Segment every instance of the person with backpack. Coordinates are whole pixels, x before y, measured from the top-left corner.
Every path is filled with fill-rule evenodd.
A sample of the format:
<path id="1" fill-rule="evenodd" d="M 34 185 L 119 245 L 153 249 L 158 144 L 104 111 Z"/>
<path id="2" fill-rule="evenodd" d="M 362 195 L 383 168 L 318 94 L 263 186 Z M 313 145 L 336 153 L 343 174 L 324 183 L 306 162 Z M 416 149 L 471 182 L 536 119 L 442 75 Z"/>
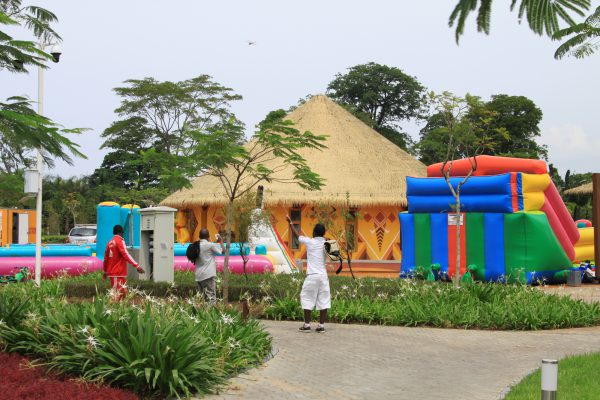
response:
<path id="1" fill-rule="evenodd" d="M 210 235 L 208 229 L 201 229 L 199 236 L 200 240 L 189 245 L 186 251 L 186 255 L 189 261 L 195 265 L 195 279 L 202 294 L 210 305 L 216 305 L 216 284 L 215 280 L 216 274 L 216 266 L 215 255 L 224 253 L 224 247 L 222 239 L 220 235 L 216 235 L 217 243 L 208 242 Z"/>
<path id="2" fill-rule="evenodd" d="M 312 311 L 315 307 L 320 313 L 319 319 L 319 323 L 315 331 L 320 334 L 325 332 L 325 323 L 328 309 L 331 307 L 330 292 L 330 287 L 326 267 L 325 237 L 326 229 L 323 224 L 317 223 L 314 228 L 312 238 L 300 235 L 300 233 L 292 224 L 291 220 L 288 215 L 286 218 L 293 233 L 297 236 L 300 243 L 307 247 L 307 264 L 306 277 L 303 284 L 301 292 L 301 305 L 304 311 L 304 324 L 299 328 L 299 332 L 311 333 L 311 317 Z"/>

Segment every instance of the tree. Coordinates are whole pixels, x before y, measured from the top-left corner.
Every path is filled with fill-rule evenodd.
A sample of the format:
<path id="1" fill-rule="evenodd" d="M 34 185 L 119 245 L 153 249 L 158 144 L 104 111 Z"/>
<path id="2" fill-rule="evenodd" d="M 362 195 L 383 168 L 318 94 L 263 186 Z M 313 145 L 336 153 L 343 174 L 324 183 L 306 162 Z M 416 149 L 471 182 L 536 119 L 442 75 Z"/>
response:
<path id="1" fill-rule="evenodd" d="M 22 26 L 33 33 L 36 38 L 45 42 L 61 40 L 60 36 L 54 31 L 50 25 L 58 21 L 56 15 L 46 9 L 35 6 L 23 6 L 21 0 L 3 0 L 0 4 L 0 26 Z M 27 66 L 46 68 L 46 61 L 53 60 L 53 56 L 37 48 L 37 44 L 32 41 L 15 39 L 10 35 L 0 30 L 0 70 L 5 69 L 10 72 L 23 73 L 28 73 Z"/>
<path id="2" fill-rule="evenodd" d="M 122 118 L 113 123 L 101 135 L 106 139 L 101 147 L 113 150 L 106 155 L 100 168 L 94 172 L 93 178 L 97 184 L 107 184 L 142 190 L 157 187 L 166 187 L 159 177 L 161 165 L 166 164 L 172 169 L 186 170 L 184 164 L 195 145 L 195 136 L 190 132 L 204 132 L 232 116 L 229 103 L 242 98 L 230 89 L 215 82 L 207 75 L 201 75 L 197 77 L 179 82 L 160 82 L 152 78 L 138 80 L 132 79 L 125 81 L 125 86 L 113 89 L 122 98 L 120 106 L 114 111 Z"/>
<path id="3" fill-rule="evenodd" d="M 598 49 L 599 45 L 597 39 L 600 38 L 600 5 L 595 10 L 584 22 L 556 31 L 553 36 L 553 40 L 560 40 L 570 36 L 572 37 L 559 46 L 554 55 L 555 59 L 560 59 L 567 55 L 573 56 L 576 58 L 583 58 L 594 53 Z"/>
<path id="4" fill-rule="evenodd" d="M 349 72 L 345 74 L 337 74 L 332 82 L 328 86 L 328 95 L 346 107 L 350 111 L 385 137 L 403 149 L 407 149 L 412 142 L 409 135 L 401 131 L 400 124 L 404 121 L 423 118 L 425 109 L 425 88 L 418 82 L 416 78 L 408 75 L 398 68 L 386 66 L 371 62 L 349 68 Z"/>
<path id="5" fill-rule="evenodd" d="M 547 34 L 557 40 L 570 35 L 574 35 L 556 50 L 555 58 L 560 59 L 566 54 L 571 54 L 579 58 L 593 53 L 597 46 L 592 42 L 599 35 L 598 26 L 600 19 L 600 7 L 582 23 L 577 24 L 572 16 L 584 16 L 591 4 L 591 0 L 521 0 L 518 9 L 519 23 L 525 17 L 530 28 L 533 32 L 539 35 Z M 459 0 L 449 18 L 449 26 L 456 24 L 455 36 L 457 43 L 464 32 L 465 23 L 469 14 L 477 9 L 477 30 L 489 35 L 491 20 L 492 0 Z M 510 7 L 511 11 L 515 10 L 518 0 L 512 0 Z M 567 27 L 561 29 L 559 21 L 566 23 Z"/>
<path id="6" fill-rule="evenodd" d="M 296 184 L 307 190 L 318 190 L 323 184 L 323 179 L 310 168 L 298 150 L 309 149 L 317 151 L 325 148 L 323 142 L 327 137 L 315 135 L 310 132 L 301 132 L 294 128 L 292 121 L 283 119 L 285 112 L 281 111 L 272 112 L 257 126 L 257 130 L 249 142 L 245 143 L 242 123 L 233 118 L 210 128 L 208 133 L 195 131 L 193 152 L 189 157 L 194 163 L 191 169 L 193 175 L 206 175 L 214 177 L 220 181 L 227 197 L 227 238 L 231 237 L 233 218 L 233 202 L 254 189 L 260 182 L 280 182 Z M 226 244 L 223 274 L 223 291 L 224 301 L 228 302 L 228 266 L 231 243 L 229 239 Z"/>
<path id="7" fill-rule="evenodd" d="M 461 117 L 476 123 L 482 119 L 491 118 L 489 124 L 490 131 L 493 136 L 494 147 L 484 149 L 484 154 L 524 158 L 547 159 L 547 149 L 545 145 L 538 144 L 537 139 L 540 135 L 539 124 L 542 118 L 542 112 L 531 100 L 523 96 L 511 96 L 502 94 L 492 96 L 490 102 L 478 102 L 476 107 L 469 107 Z M 416 147 L 421 161 L 427 164 L 432 164 L 443 159 L 447 150 L 447 135 L 445 130 L 447 119 L 444 115 L 436 113 L 427 118 L 427 123 L 420 133 L 420 140 Z M 461 135 L 461 131 L 454 132 L 457 137 Z M 456 154 L 460 157 L 465 157 L 465 154 Z"/>
<path id="8" fill-rule="evenodd" d="M 483 154 L 485 150 L 493 147 L 493 137 L 506 134 L 503 128 L 496 128 L 492 126 L 494 112 L 487 110 L 479 98 L 468 95 L 463 99 L 455 96 L 447 91 L 439 95 L 432 92 L 430 96 L 430 103 L 435 114 L 444 120 L 444 126 L 439 130 L 445 134 L 447 146 L 441 169 L 442 174 L 455 201 L 453 205 L 456 224 L 461 226 L 462 222 L 460 197 L 462 187 L 466 184 L 477 168 L 477 157 Z M 471 168 L 468 174 L 461 178 L 451 178 L 451 173 L 453 162 L 458 157 L 463 157 L 469 160 Z M 458 286 L 460 277 L 461 244 L 461 230 L 456 228 L 456 262 L 454 284 Z M 466 118 L 467 114 L 474 111 L 479 115 L 479 119 Z"/>
<path id="9" fill-rule="evenodd" d="M 19 168 L 31 166 L 31 151 L 37 148 L 41 149 L 46 162 L 51 165 L 53 156 L 72 164 L 70 154 L 80 157 L 86 157 L 78 151 L 78 146 L 64 135 L 81 133 L 83 129 L 65 129 L 47 118 L 39 115 L 32 109 L 30 101 L 24 97 L 14 96 L 0 103 L 0 172 L 14 172 Z M 43 41 L 60 40 L 60 36 L 51 28 L 50 24 L 57 21 L 56 16 L 48 10 L 34 6 L 23 6 L 21 0 L 5 0 L 0 3 L 0 27 L 7 26 L 22 27 L 31 32 L 35 38 Z M 5 70 L 12 73 L 28 73 L 27 66 L 46 68 L 46 61 L 52 59 L 51 55 L 38 49 L 33 41 L 18 40 L 0 30 L 0 71 Z"/>

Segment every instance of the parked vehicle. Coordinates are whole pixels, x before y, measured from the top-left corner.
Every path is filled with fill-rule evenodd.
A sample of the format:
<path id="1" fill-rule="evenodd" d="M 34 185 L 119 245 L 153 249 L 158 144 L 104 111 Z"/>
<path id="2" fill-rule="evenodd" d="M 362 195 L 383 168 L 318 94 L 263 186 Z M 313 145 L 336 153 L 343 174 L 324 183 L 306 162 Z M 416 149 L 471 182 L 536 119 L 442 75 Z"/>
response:
<path id="1" fill-rule="evenodd" d="M 96 243 L 97 225 L 93 224 L 88 225 L 77 225 L 73 228 L 71 230 L 68 235 L 68 242 L 73 244 Z"/>

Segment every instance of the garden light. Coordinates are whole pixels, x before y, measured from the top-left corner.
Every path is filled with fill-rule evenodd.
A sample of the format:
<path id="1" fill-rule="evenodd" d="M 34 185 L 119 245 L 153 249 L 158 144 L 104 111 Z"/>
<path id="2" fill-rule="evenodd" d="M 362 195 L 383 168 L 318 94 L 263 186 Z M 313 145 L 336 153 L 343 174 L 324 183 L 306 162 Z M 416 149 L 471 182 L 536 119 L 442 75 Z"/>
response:
<path id="1" fill-rule="evenodd" d="M 557 395 L 558 362 L 557 360 L 547 359 L 542 359 L 541 376 L 541 400 L 555 400 Z"/>

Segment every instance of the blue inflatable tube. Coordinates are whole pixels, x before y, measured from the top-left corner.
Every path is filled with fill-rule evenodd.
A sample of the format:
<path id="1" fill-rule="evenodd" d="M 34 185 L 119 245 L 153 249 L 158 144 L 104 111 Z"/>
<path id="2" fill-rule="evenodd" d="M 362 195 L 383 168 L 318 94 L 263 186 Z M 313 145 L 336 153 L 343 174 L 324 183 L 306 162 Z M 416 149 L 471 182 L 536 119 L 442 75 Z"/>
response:
<path id="1" fill-rule="evenodd" d="M 505 273 L 505 255 L 504 232 L 504 215 L 500 214 L 484 213 L 484 242 L 485 264 L 485 281 L 502 281 Z"/>
<path id="2" fill-rule="evenodd" d="M 92 256 L 92 250 L 90 246 L 66 246 L 62 245 L 60 246 L 56 246 L 48 247 L 42 246 L 42 256 L 52 256 L 56 257 L 61 256 Z M 0 257 L 35 257 L 35 245 L 29 245 L 31 246 L 5 247 L 0 248 Z"/>
<path id="3" fill-rule="evenodd" d="M 440 277 L 447 276 L 448 272 L 448 214 L 430 214 L 431 226 L 431 242 L 432 264 L 440 264 Z"/>
<path id="4" fill-rule="evenodd" d="M 400 227 L 401 237 L 401 249 L 402 253 L 401 258 L 401 271 L 400 276 L 405 277 L 409 276 L 414 272 L 415 264 L 415 238 L 414 215 L 407 213 L 399 213 L 399 217 L 401 228 Z"/>
<path id="5" fill-rule="evenodd" d="M 502 174 L 493 176 L 472 176 L 461 188 L 461 194 L 512 194 L 511 187 L 511 174 Z M 416 195 L 427 195 L 431 196 L 440 195 L 451 195 L 450 190 L 444 178 L 423 178 L 407 177 L 407 196 Z M 455 190 L 459 183 L 463 181 L 463 178 L 450 178 L 450 182 Z"/>
<path id="6" fill-rule="evenodd" d="M 512 196 L 505 194 L 490 194 L 486 195 L 478 194 L 461 194 L 460 199 L 462 212 L 479 212 L 502 213 L 513 213 Z M 453 207 L 455 200 L 451 194 L 445 195 L 435 195 L 428 196 L 424 195 L 408 196 L 408 209 L 410 213 L 448 213 L 453 211 Z"/>
<path id="7" fill-rule="evenodd" d="M 184 244 L 176 243 L 174 246 L 174 256 L 185 256 L 189 243 Z M 240 247 L 238 243 L 231 243 L 230 255 L 240 256 Z M 250 249 L 248 245 L 244 245 L 244 251 L 245 255 L 250 255 Z"/>

